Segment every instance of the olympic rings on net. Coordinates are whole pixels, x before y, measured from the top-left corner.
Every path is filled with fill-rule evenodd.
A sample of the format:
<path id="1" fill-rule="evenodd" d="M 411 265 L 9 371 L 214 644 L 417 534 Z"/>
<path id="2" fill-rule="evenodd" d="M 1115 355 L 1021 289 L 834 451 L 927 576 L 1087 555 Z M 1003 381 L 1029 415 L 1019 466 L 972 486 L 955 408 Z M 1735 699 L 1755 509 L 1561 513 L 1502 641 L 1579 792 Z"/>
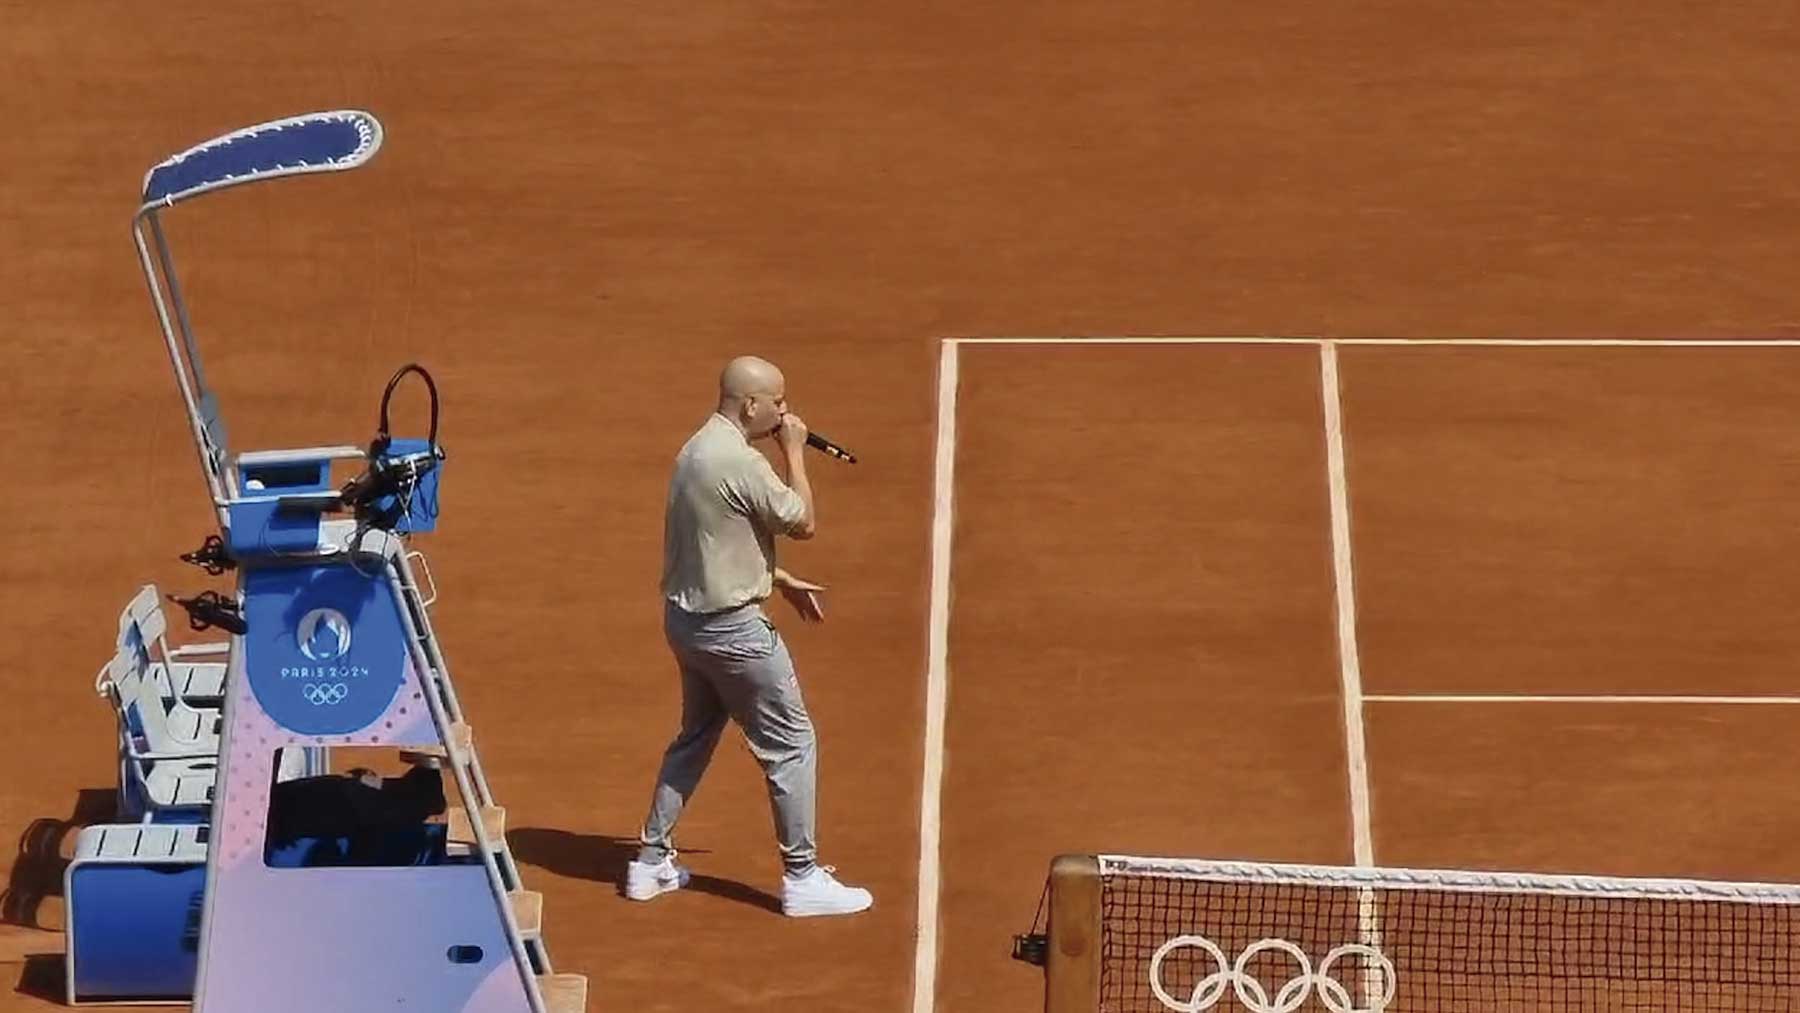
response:
<path id="1" fill-rule="evenodd" d="M 1229 985 L 1239 1003 L 1251 1013 L 1295 1013 L 1315 991 L 1320 1002 L 1332 1013 L 1382 1013 L 1395 998 L 1399 976 L 1390 960 L 1376 948 L 1362 944 L 1345 944 L 1332 949 L 1315 969 L 1300 946 L 1283 939 L 1266 938 L 1250 944 L 1231 962 L 1219 945 L 1200 935 L 1183 935 L 1168 940 L 1154 952 L 1150 962 L 1149 981 L 1152 992 L 1165 1008 L 1180 1013 L 1200 1013 L 1219 1004 Z M 1179 949 L 1197 949 L 1209 956 L 1217 969 L 1197 980 L 1184 1002 L 1168 993 L 1161 976 L 1162 964 L 1169 955 Z M 1360 956 L 1372 962 L 1364 977 L 1379 978 L 1379 986 L 1368 989 L 1367 1006 L 1354 1006 L 1350 988 L 1331 974 L 1332 967 L 1348 956 Z M 1296 972 L 1270 996 L 1264 983 L 1246 969 L 1257 955 L 1273 951 L 1287 954 L 1297 966 Z"/>

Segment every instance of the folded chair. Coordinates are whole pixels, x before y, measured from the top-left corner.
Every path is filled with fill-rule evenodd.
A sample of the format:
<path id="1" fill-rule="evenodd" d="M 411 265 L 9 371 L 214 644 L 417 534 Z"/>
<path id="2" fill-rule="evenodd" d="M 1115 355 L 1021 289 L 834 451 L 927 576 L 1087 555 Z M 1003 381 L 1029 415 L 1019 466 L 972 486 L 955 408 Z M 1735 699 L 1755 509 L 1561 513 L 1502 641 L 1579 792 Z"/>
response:
<path id="1" fill-rule="evenodd" d="M 129 646 L 143 655 L 151 668 L 164 670 L 169 689 L 176 698 L 195 703 L 216 703 L 222 695 L 230 645 L 229 641 L 210 641 L 170 648 L 166 638 L 167 619 L 161 604 L 161 597 L 156 584 L 145 584 L 133 597 L 120 616 L 118 642 L 121 647 Z"/>
<path id="2" fill-rule="evenodd" d="M 197 822 L 205 819 L 210 808 L 217 766 L 219 712 L 197 709 L 171 698 L 165 669 L 152 669 L 142 652 L 121 646 L 105 670 L 101 681 L 118 714 L 121 816 L 146 822 Z"/>

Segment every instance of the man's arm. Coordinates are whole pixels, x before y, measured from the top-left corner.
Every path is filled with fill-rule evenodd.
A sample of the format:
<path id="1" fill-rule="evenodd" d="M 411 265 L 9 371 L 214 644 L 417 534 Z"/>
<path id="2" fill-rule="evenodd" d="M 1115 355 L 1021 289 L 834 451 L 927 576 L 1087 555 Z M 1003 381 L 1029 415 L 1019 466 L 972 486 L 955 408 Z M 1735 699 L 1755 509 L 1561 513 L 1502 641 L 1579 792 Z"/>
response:
<path id="1" fill-rule="evenodd" d="M 788 486 L 798 495 L 804 505 L 804 518 L 788 529 L 790 536 L 800 540 L 810 539 L 816 532 L 816 512 L 814 496 L 807 473 L 804 453 L 808 430 L 806 424 L 796 415 L 790 413 L 784 416 L 777 434 L 786 466 Z"/>

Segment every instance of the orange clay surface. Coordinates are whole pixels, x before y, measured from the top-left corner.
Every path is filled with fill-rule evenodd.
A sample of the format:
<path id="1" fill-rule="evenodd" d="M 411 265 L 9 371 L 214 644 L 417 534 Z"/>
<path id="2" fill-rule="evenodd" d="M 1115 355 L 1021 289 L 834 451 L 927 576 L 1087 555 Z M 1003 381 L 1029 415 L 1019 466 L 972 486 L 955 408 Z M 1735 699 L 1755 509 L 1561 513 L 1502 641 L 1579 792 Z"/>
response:
<path id="1" fill-rule="evenodd" d="M 229 586 L 177 561 L 214 528 L 128 233 L 141 174 L 166 155 L 233 128 L 314 109 L 366 107 L 386 124 L 387 146 L 366 170 L 216 194 L 167 219 L 208 367 L 239 449 L 366 442 L 387 376 L 412 359 L 430 367 L 444 395 L 444 526 L 419 540 L 443 594 L 433 613 L 560 969 L 589 974 L 592 1010 L 912 1012 L 915 952 L 939 340 L 984 335 L 1227 335 L 1800 338 L 1791 267 L 1800 259 L 1793 4 L 1360 4 L 322 3 L 9 4 L 0 33 L 0 460 L 1 835 L 18 839 L 0 915 L 0 1011 L 56 1006 L 60 922 L 58 842 L 110 811 L 114 724 L 90 688 L 126 599 L 146 580 L 183 594 Z M 970 1013 L 1038 1008 L 1041 973 L 1007 958 L 1061 849 L 1338 862 L 1352 859 L 1319 364 L 1315 347 L 962 347 L 936 1010 Z M 1363 678 L 1368 693 L 1793 694 L 1800 350 L 1342 349 L 1340 366 Z M 717 366 L 745 351 L 784 365 L 795 410 L 862 458 L 854 468 L 815 457 L 822 534 L 783 562 L 830 587 L 827 625 L 805 628 L 776 605 L 821 735 L 823 857 L 877 896 L 855 919 L 788 922 L 773 912 L 779 872 L 759 773 L 734 735 L 680 828 L 694 889 L 641 907 L 616 895 L 678 702 L 655 595 L 664 484 L 673 452 L 707 413 Z M 1794 879 L 1796 711 L 1781 707 L 1368 703 L 1374 856 L 1385 863 Z M 423 429 L 413 400 L 395 428 Z"/>

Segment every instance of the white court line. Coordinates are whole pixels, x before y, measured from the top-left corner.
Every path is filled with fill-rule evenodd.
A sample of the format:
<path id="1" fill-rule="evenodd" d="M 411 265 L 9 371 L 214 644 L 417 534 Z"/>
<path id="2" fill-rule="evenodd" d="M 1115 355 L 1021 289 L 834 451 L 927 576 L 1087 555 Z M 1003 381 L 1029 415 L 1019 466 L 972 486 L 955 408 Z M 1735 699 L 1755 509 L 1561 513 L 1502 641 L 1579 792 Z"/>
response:
<path id="1" fill-rule="evenodd" d="M 1766 696 L 1648 695 L 1625 695 L 1433 694 L 1370 694 L 1363 697 L 1366 702 L 1393 703 L 1448 703 L 1471 704 L 1538 703 L 1630 704 L 1749 705 L 1800 705 L 1800 697 Z"/>
<path id="2" fill-rule="evenodd" d="M 913 1003 L 914 1013 L 929 1013 L 934 1009 L 938 952 L 941 800 L 943 778 L 947 700 L 947 638 L 950 610 L 951 544 L 953 529 L 955 433 L 959 356 L 956 342 L 944 341 L 940 349 L 933 514 L 925 728 L 920 820 L 920 838 Z"/>
<path id="3" fill-rule="evenodd" d="M 1800 347 L 1800 339 L 1556 339 L 1442 338 L 1415 339 L 1403 338 L 1352 338 L 1348 339 L 1331 339 L 1334 343 L 1364 346 L 1440 346 L 1585 348 L 1592 347 L 1625 348 L 1732 348 Z"/>
<path id="4" fill-rule="evenodd" d="M 1180 345 L 1284 345 L 1317 346 L 1327 339 L 1307 337 L 1253 336 L 1174 336 L 1164 337 L 1142 336 L 1047 336 L 1041 337 L 1021 336 L 1017 337 L 967 337 L 946 339 L 955 344 L 990 345 L 1035 345 L 1058 344 L 1107 345 L 1150 345 L 1157 344 Z"/>
<path id="5" fill-rule="evenodd" d="M 1354 863 L 1366 869 L 1375 865 L 1360 660 L 1356 636 L 1356 617 L 1341 396 L 1336 343 L 1326 342 L 1319 346 L 1324 429 L 1326 445 L 1339 657 Z M 1359 890 L 1358 917 L 1358 942 L 1379 952 L 1381 945 L 1380 909 L 1373 890 Z M 1380 986 L 1371 967 L 1363 984 L 1364 995 L 1374 995 Z"/>
<path id="6" fill-rule="evenodd" d="M 1214 337 L 1092 336 L 968 337 L 945 339 L 952 344 L 990 345 L 1043 345 L 1066 344 L 1095 345 L 1276 345 L 1321 346 L 1328 344 L 1358 346 L 1439 346 L 1578 348 L 1775 348 L 1800 347 L 1800 339 L 1640 339 L 1522 339 L 1500 338 L 1347 338 L 1224 336 Z"/>
<path id="7" fill-rule="evenodd" d="M 1359 656 L 1356 635 L 1356 614 L 1341 400 L 1336 344 L 1327 341 L 1320 346 L 1321 391 L 1323 401 L 1337 617 L 1337 630 L 1353 839 L 1353 858 L 1358 866 L 1373 867 L 1372 823 Z"/>

